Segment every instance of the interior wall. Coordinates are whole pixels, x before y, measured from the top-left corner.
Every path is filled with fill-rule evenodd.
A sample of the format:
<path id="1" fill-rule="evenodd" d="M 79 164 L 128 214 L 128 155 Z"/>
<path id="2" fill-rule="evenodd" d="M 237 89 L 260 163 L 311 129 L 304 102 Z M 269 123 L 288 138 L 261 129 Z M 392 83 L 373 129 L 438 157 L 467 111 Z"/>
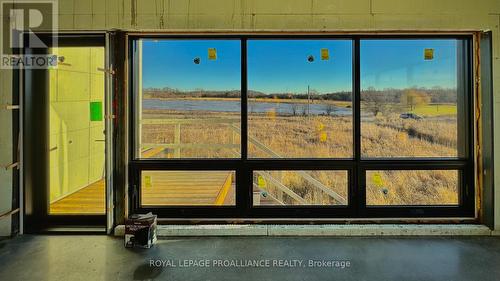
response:
<path id="1" fill-rule="evenodd" d="M 13 156 L 12 137 L 12 110 L 7 110 L 5 107 L 6 104 L 12 104 L 12 75 L 11 71 L 4 70 L 0 70 L 0 214 L 11 211 L 12 207 L 12 179 L 13 173 L 11 169 L 5 169 L 6 166 L 14 162 Z M 9 236 L 11 232 L 11 217 L 6 217 L 0 220 L 0 236 Z"/>
<path id="2" fill-rule="evenodd" d="M 494 98 L 495 138 L 500 139 L 500 1 L 496 0 L 419 0 L 294 0 L 189 0 L 59 0 L 59 27 L 63 30 L 108 30 L 114 28 L 160 30 L 245 30 L 249 31 L 264 30 L 290 31 L 297 30 L 337 31 L 342 30 L 370 30 L 374 31 L 389 30 L 458 30 L 465 29 L 484 30 L 488 29 L 493 31 L 493 46 Z M 500 187 L 500 153 L 495 154 L 495 185 Z M 495 205 L 495 228 L 500 231 L 500 204 Z M 1 195 L 8 193 L 9 178 L 1 178 L 3 186 L 8 187 L 1 190 Z M 9 126 L 9 120 L 2 117 L 0 127 Z M 496 189 L 495 201 L 500 203 L 500 188 Z M 500 152 L 500 142 L 496 142 L 495 150 Z M 8 209 L 2 199 L 0 209 Z M 2 160 L 7 154 L 1 154 Z M 2 77 L 7 74 L 1 72 Z M 3 131 L 0 136 L 5 137 Z"/>
<path id="3" fill-rule="evenodd" d="M 104 56 L 104 47 L 62 47 L 51 51 L 65 58 L 64 64 L 59 65 L 57 69 L 50 70 L 50 190 L 50 202 L 64 197 L 103 178 L 104 174 L 104 123 L 103 119 L 91 121 L 90 102 L 101 102 L 101 112 L 104 112 L 104 73 L 96 69 L 103 68 Z"/>

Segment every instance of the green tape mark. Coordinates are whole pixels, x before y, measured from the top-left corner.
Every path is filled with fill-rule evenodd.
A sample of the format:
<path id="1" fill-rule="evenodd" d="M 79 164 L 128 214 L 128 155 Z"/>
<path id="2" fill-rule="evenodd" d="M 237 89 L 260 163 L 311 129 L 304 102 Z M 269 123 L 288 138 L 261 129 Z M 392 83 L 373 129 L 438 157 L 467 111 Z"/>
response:
<path id="1" fill-rule="evenodd" d="M 103 109 L 102 102 L 98 101 L 100 102 L 90 102 L 90 121 L 102 121 L 103 119 Z"/>

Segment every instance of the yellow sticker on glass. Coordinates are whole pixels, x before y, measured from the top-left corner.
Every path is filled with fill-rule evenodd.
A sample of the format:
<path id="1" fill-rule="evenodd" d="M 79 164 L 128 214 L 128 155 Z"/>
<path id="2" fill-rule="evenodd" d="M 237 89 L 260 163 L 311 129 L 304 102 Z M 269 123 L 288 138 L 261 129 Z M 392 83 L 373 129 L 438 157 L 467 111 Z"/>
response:
<path id="1" fill-rule="evenodd" d="M 398 132 L 396 136 L 398 140 L 398 141 L 402 142 L 406 142 L 408 139 L 408 134 L 404 132 L 399 132 L 399 134 Z"/>
<path id="2" fill-rule="evenodd" d="M 424 59 L 427 60 L 433 60 L 434 56 L 434 49 L 430 48 L 426 48 L 425 50 L 424 48 Z"/>
<path id="3" fill-rule="evenodd" d="M 215 48 L 209 48 L 208 51 L 208 56 L 209 60 L 216 60 L 217 58 L 217 53 Z"/>
<path id="4" fill-rule="evenodd" d="M 269 109 L 266 113 L 266 115 L 270 120 L 275 121 L 276 119 L 276 109 L 274 108 Z"/>
<path id="5" fill-rule="evenodd" d="M 321 133 L 320 131 L 319 138 L 320 142 L 326 142 L 327 140 L 327 133 L 323 131 Z"/>
<path id="6" fill-rule="evenodd" d="M 316 127 L 317 131 L 321 131 L 324 130 L 325 127 L 323 123 L 319 121 L 319 122 L 316 123 Z"/>
<path id="7" fill-rule="evenodd" d="M 152 181 L 151 176 L 145 176 L 144 179 L 144 184 L 145 188 L 151 188 L 152 186 Z"/>
<path id="8" fill-rule="evenodd" d="M 384 185 L 384 183 L 380 174 L 378 173 L 374 173 L 376 174 L 373 174 L 372 178 L 372 182 L 378 187 L 383 187 Z"/>
<path id="9" fill-rule="evenodd" d="M 265 179 L 261 176 L 259 175 L 257 179 L 257 184 L 259 188 L 264 188 L 266 187 L 266 183 Z"/>
<path id="10" fill-rule="evenodd" d="M 330 56 L 329 58 L 329 49 L 325 48 L 322 48 L 321 51 L 321 59 L 324 60 L 329 60 Z"/>

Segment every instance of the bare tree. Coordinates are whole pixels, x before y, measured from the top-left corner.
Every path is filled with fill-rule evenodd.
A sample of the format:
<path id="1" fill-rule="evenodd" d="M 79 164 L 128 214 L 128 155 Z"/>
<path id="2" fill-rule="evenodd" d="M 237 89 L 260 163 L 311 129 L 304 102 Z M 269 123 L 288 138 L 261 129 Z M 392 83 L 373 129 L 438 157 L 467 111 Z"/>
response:
<path id="1" fill-rule="evenodd" d="M 417 90 L 415 89 L 409 89 L 404 91 L 403 95 L 401 97 L 401 104 L 405 107 L 412 111 L 418 106 L 421 105 L 425 105 L 431 102 L 431 98 L 426 92 Z"/>
<path id="2" fill-rule="evenodd" d="M 301 105 L 298 107 L 299 112 L 300 111 L 302 115 L 302 116 L 306 116 L 308 113 L 308 111 L 307 106 Z"/>
<path id="3" fill-rule="evenodd" d="M 327 115 L 331 115 L 331 113 L 335 111 L 335 106 L 332 104 L 329 103 L 325 105 L 324 109 Z"/>
<path id="4" fill-rule="evenodd" d="M 297 116 L 299 112 L 299 105 L 297 103 L 293 103 L 292 101 L 291 108 L 293 116 Z"/>
<path id="5" fill-rule="evenodd" d="M 385 91 L 376 91 L 374 87 L 370 87 L 361 93 L 361 99 L 363 110 L 370 112 L 375 116 L 381 113 L 383 114 L 387 114 L 396 109 L 394 102 L 392 102 L 393 98 L 391 94 Z"/>

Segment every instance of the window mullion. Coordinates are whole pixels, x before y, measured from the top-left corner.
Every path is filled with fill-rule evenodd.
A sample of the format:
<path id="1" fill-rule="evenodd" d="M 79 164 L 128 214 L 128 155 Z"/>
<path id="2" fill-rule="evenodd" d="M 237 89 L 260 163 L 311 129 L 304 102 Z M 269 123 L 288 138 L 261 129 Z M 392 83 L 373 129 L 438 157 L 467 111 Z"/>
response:
<path id="1" fill-rule="evenodd" d="M 360 40 L 356 37 L 353 41 L 353 94 L 353 110 L 354 108 L 353 117 L 353 133 L 355 166 L 353 170 L 354 176 L 351 178 L 355 181 L 351 185 L 351 204 L 355 207 L 357 212 L 366 207 L 366 189 L 364 185 L 365 181 L 364 178 L 365 174 L 361 169 L 360 165 L 361 159 L 361 102 L 360 59 Z"/>

